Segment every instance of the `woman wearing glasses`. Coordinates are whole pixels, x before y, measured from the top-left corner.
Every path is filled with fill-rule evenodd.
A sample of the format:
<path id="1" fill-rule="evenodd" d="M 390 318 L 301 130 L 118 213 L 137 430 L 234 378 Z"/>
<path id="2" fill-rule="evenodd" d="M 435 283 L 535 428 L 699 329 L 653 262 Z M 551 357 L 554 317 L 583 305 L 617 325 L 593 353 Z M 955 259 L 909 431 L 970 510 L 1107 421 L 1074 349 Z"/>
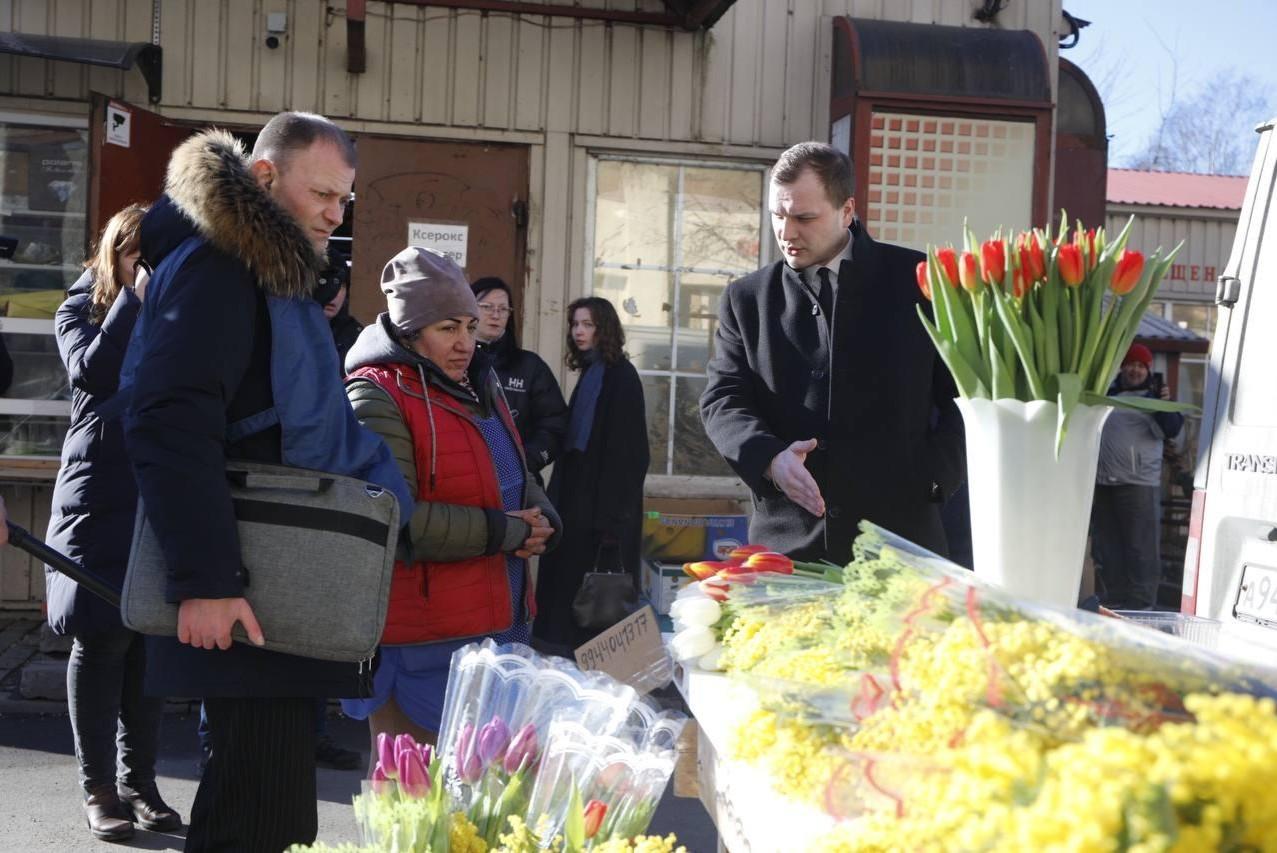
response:
<path id="1" fill-rule="evenodd" d="M 538 482 L 544 484 L 539 472 L 559 457 L 568 421 L 568 410 L 560 388 L 550 368 L 536 353 L 518 347 L 509 286 L 499 277 L 483 277 L 471 284 L 481 313 L 477 333 L 479 350 L 491 359 L 524 446 L 528 468 Z"/>

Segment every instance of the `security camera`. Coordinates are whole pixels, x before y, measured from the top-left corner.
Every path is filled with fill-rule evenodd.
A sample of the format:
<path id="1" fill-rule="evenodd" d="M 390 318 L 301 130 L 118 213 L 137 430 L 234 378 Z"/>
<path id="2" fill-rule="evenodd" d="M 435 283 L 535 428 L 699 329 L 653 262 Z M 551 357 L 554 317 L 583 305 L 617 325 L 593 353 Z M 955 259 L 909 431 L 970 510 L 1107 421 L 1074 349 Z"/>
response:
<path id="1" fill-rule="evenodd" d="M 287 13 L 277 12 L 272 12 L 267 14 L 267 36 L 265 43 L 268 48 L 273 50 L 279 47 L 280 43 L 280 36 L 287 32 Z"/>

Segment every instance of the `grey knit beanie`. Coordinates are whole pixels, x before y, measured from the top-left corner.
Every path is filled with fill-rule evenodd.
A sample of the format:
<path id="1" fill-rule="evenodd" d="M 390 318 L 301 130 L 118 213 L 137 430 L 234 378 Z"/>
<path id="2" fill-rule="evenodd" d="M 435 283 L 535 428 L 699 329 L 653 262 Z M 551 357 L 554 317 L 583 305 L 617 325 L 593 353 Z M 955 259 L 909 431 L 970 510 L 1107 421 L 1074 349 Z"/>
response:
<path id="1" fill-rule="evenodd" d="M 478 318 L 479 314 L 477 302 L 460 267 L 446 255 L 436 250 L 422 247 L 408 247 L 391 259 L 383 269 L 381 289 L 386 296 L 389 319 L 400 332 L 406 335 L 448 318 L 466 316 Z"/>

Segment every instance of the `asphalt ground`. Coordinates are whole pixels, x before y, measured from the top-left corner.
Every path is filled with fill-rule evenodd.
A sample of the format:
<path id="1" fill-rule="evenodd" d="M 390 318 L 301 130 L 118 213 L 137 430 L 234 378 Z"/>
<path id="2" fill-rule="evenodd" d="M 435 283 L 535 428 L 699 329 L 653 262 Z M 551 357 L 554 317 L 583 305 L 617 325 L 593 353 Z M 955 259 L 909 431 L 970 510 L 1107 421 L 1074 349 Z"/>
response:
<path id="1" fill-rule="evenodd" d="M 0 715 L 0 851 L 18 853 L 53 851 L 118 851 L 127 847 L 143 850 L 182 850 L 184 830 L 171 835 L 138 830 L 128 844 L 112 844 L 95 840 L 89 834 L 83 813 L 69 722 L 65 714 L 4 713 Z M 167 802 L 187 818 L 195 795 L 199 752 L 196 737 L 197 716 L 189 714 L 165 714 L 157 772 L 159 789 Z M 361 772 L 318 769 L 319 840 L 331 844 L 357 841 L 351 802 L 360 789 Z M 674 797 L 668 788 L 649 831 L 658 834 L 674 832 L 691 853 L 715 853 L 717 833 L 699 801 Z M 367 753 L 368 739 L 366 723 L 335 716 L 329 720 L 329 734 L 344 747 Z"/>

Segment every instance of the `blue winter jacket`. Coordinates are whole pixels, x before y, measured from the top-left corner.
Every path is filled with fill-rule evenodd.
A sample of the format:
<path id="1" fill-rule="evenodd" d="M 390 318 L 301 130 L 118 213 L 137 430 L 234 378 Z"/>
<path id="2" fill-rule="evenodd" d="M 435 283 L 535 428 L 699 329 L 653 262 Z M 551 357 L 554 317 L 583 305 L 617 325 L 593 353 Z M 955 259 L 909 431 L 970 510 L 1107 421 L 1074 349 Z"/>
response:
<path id="1" fill-rule="evenodd" d="M 116 394 L 122 364 L 141 303 L 131 289 L 122 289 L 99 326 L 91 321 L 93 276 L 86 271 L 69 290 L 55 317 L 55 336 L 71 387 L 72 418 L 62 449 L 61 465 L 55 485 L 46 542 L 91 572 L 118 586 L 122 584 L 132 535 L 137 491 L 125 451 L 123 431 L 118 419 L 100 419 L 97 409 Z M 46 597 L 49 623 L 56 633 L 88 635 L 120 625 L 119 611 L 62 574 L 46 567 Z"/>
<path id="2" fill-rule="evenodd" d="M 229 458 L 316 468 L 372 479 L 408 499 L 402 477 L 383 442 L 359 426 L 344 397 L 328 326 L 309 294 L 318 260 L 303 231 L 253 180 L 243 149 L 227 133 L 210 132 L 194 136 L 175 151 L 168 172 L 165 194 L 142 222 L 142 252 L 164 286 L 148 296 L 128 361 L 136 363 L 131 375 L 125 435 L 141 498 L 168 565 L 167 599 L 240 597 L 244 592 L 236 527 L 224 466 Z M 146 688 L 152 694 L 209 697 L 342 697 L 359 695 L 358 666 L 279 654 L 237 642 L 227 651 L 196 649 L 167 638 L 149 638 Z M 194 235 L 202 241 L 167 281 L 160 265 Z M 273 410 L 279 418 L 265 417 L 256 431 L 227 438 L 230 427 Z"/>

